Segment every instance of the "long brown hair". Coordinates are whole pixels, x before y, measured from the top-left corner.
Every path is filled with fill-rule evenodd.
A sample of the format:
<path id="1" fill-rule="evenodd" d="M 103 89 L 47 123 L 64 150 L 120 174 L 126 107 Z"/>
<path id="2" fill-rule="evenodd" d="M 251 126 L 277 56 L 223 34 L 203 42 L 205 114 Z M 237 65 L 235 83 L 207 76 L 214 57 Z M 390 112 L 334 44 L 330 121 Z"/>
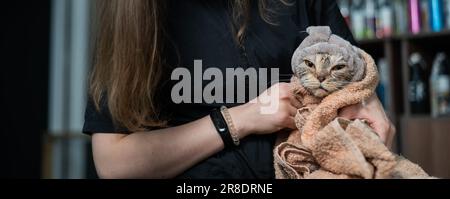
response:
<path id="1" fill-rule="evenodd" d="M 94 66 L 91 76 L 90 89 L 90 94 L 96 106 L 99 111 L 102 101 L 106 99 L 113 121 L 117 124 L 132 131 L 141 131 L 148 127 L 162 127 L 166 124 L 160 116 L 159 104 L 155 97 L 160 85 L 160 81 L 164 72 L 164 57 L 162 53 L 164 49 L 164 27 L 167 10 L 166 0 L 97 0 L 97 14 L 98 28 L 97 33 Z M 236 39 L 239 44 L 243 40 L 250 17 L 251 0 L 229 0 L 233 11 L 234 24 L 239 24 L 236 29 Z M 272 10 L 268 9 L 268 0 L 259 0 L 258 4 L 261 16 L 266 21 L 272 24 L 271 17 Z"/>

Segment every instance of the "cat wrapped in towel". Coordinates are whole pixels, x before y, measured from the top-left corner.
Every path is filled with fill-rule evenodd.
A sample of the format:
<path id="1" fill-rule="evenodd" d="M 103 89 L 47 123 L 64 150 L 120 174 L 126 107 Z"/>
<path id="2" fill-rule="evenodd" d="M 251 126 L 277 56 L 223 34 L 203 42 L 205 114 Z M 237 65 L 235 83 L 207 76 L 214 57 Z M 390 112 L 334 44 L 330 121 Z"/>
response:
<path id="1" fill-rule="evenodd" d="M 285 138 L 280 138 L 274 149 L 274 164 L 277 179 L 391 179 L 414 178 L 432 178 L 417 165 L 400 156 L 394 154 L 385 146 L 374 130 L 363 121 L 359 120 L 350 121 L 342 118 L 338 118 L 338 111 L 342 108 L 363 102 L 373 95 L 379 81 L 377 67 L 370 55 L 338 36 L 333 34 L 329 27 L 322 26 L 307 28 L 308 35 L 294 54 L 292 60 L 292 67 L 294 75 L 291 81 L 293 94 L 302 104 L 302 108 L 298 110 L 295 120 L 298 130 L 293 131 Z"/>

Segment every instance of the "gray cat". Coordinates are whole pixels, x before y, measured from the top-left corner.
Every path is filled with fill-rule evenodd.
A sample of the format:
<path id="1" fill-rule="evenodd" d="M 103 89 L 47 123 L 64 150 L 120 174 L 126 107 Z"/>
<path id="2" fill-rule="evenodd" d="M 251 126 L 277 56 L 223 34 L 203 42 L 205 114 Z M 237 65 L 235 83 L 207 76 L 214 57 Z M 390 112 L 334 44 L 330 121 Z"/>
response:
<path id="1" fill-rule="evenodd" d="M 310 36 L 305 39 L 293 55 L 292 63 L 294 74 L 299 80 L 300 84 L 313 95 L 320 98 L 323 98 L 336 91 L 341 89 L 350 83 L 359 81 L 364 78 L 365 70 L 365 63 L 357 48 L 353 46 L 347 41 L 336 35 L 332 34 L 331 29 L 327 26 L 308 27 L 307 31 Z"/>

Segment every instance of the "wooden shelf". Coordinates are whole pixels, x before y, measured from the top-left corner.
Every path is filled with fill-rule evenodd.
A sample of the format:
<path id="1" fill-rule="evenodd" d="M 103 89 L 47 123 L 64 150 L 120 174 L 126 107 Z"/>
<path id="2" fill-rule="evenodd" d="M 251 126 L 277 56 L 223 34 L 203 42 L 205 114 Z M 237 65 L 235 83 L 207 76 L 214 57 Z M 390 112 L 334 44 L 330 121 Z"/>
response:
<path id="1" fill-rule="evenodd" d="M 389 37 L 381 38 L 374 38 L 358 40 L 357 42 L 361 45 L 371 45 L 383 43 L 388 42 L 404 40 L 416 40 L 427 39 L 431 39 L 435 40 L 437 38 L 446 38 L 446 37 L 450 38 L 450 30 L 442 30 L 444 31 L 436 32 L 423 32 L 415 34 L 410 33 L 395 35 Z M 446 41 L 450 44 L 450 40 Z"/>
<path id="2" fill-rule="evenodd" d="M 431 39 L 435 40 L 439 38 L 448 37 L 450 37 L 450 30 L 443 30 L 445 31 L 437 32 L 424 32 L 416 34 L 406 34 L 399 37 L 401 39 L 415 40 L 422 39 Z M 450 44 L 450 41 L 448 41 L 449 42 Z"/>
<path id="3" fill-rule="evenodd" d="M 374 38 L 372 39 L 368 39 L 358 40 L 357 43 L 362 46 L 373 45 L 382 45 L 382 43 L 387 42 L 391 41 L 390 40 L 390 38 L 383 38 L 385 39 L 379 38 Z"/>

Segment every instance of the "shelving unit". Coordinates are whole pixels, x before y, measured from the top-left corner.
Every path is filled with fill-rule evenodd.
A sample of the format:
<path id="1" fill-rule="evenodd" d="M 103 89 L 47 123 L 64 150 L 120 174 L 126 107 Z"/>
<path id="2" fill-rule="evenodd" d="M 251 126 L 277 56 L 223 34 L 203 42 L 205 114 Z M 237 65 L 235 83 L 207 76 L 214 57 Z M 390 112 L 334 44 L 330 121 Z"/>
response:
<path id="1" fill-rule="evenodd" d="M 397 140 L 395 150 L 412 161 L 418 163 L 429 173 L 437 177 L 450 178 L 450 117 L 446 118 L 432 118 L 431 114 L 421 115 L 416 115 L 411 113 L 408 101 L 408 87 L 409 75 L 408 58 L 414 52 L 418 52 L 423 55 L 427 64 L 427 72 L 426 77 L 430 75 L 433 59 L 438 52 L 445 52 L 450 56 L 450 30 L 446 30 L 441 32 L 431 33 L 410 34 L 398 35 L 382 39 L 371 39 L 359 41 L 360 47 L 370 54 L 377 60 L 382 57 L 385 57 L 390 67 L 390 92 L 387 99 L 391 105 L 386 111 L 397 128 Z"/>

